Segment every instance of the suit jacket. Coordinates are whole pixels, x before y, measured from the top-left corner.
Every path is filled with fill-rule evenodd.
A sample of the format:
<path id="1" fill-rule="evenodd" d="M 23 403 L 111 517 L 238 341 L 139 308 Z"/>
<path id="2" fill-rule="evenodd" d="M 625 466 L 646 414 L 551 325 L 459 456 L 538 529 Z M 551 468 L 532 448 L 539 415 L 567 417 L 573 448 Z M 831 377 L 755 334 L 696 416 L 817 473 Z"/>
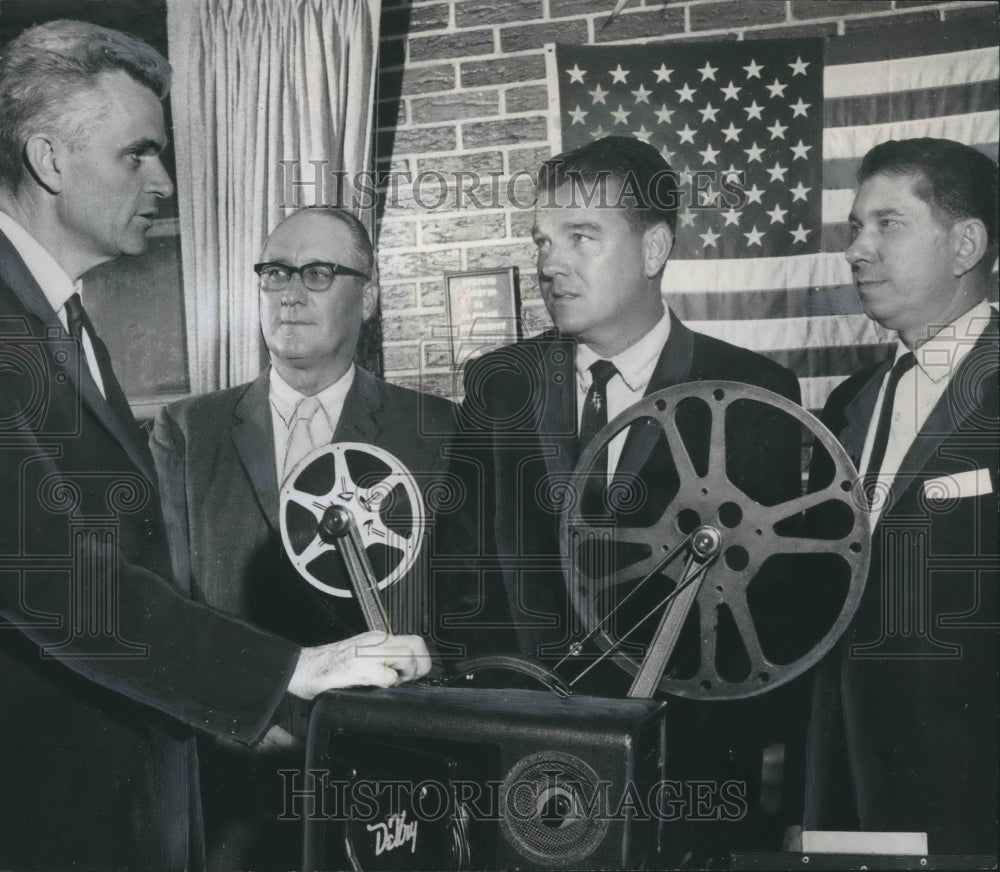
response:
<path id="1" fill-rule="evenodd" d="M 166 501 L 182 524 L 174 531 L 180 575 L 190 582 L 196 598 L 306 645 L 333 641 L 366 629 L 355 601 L 322 593 L 299 576 L 285 556 L 280 538 L 279 498 L 269 393 L 269 371 L 265 370 L 256 380 L 245 385 L 181 401 L 164 408 L 156 419 L 151 444 Z M 390 384 L 359 367 L 347 396 L 333 439 L 375 445 L 395 455 L 413 474 L 423 491 L 433 498 L 445 464 L 443 445 L 455 426 L 452 402 Z M 426 544 L 414 572 L 383 592 L 396 632 L 422 632 L 425 628 L 422 564 L 426 563 L 432 546 Z M 346 575 L 339 578 L 336 586 L 350 589 Z"/>
<path id="2" fill-rule="evenodd" d="M 453 448 L 456 471 L 462 471 L 470 501 L 462 517 L 479 522 L 457 537 L 468 549 L 464 567 L 449 575 L 448 609 L 456 626 L 448 637 L 471 653 L 484 653 L 480 646 L 553 662 L 581 632 L 568 598 L 560 534 L 560 483 L 568 481 L 577 461 L 575 342 L 548 333 L 486 354 L 466 366 L 462 431 Z M 677 699 L 667 722 L 672 747 L 684 749 L 668 762 L 668 776 L 683 779 L 743 778 L 751 768 L 759 772 L 761 739 L 749 725 L 760 705 L 703 703 Z M 760 502 L 771 504 L 798 494 L 801 488 L 800 432 L 767 407 L 735 410 L 726 437 L 729 477 Z M 729 380 L 758 386 L 798 401 L 799 385 L 793 373 L 757 354 L 691 331 L 671 314 L 670 334 L 647 387 L 647 394 L 691 380 Z M 678 471 L 660 428 L 640 425 L 631 427 L 613 479 L 639 481 L 641 498 L 616 514 L 623 526 L 640 527 L 657 523 L 678 491 Z M 710 437 L 708 420 L 693 407 L 682 415 L 687 444 L 697 467 L 706 461 Z M 632 679 L 614 665 L 584 684 L 583 692 L 623 696 Z M 715 827 L 706 823 L 692 839 L 725 851 Z M 742 737 L 732 726 L 740 720 Z"/>
<path id="3" fill-rule="evenodd" d="M 997 853 L 998 684 L 1000 556 L 998 549 L 998 471 L 1000 448 L 997 317 L 994 313 L 987 329 L 952 376 L 945 392 L 907 453 L 891 485 L 888 502 L 873 531 L 870 569 L 860 606 L 844 638 L 818 671 L 809 739 L 805 821 L 806 827 L 928 832 L 931 853 Z M 889 367 L 886 363 L 853 376 L 830 395 L 823 419 L 858 463 L 882 381 Z"/>
<path id="4" fill-rule="evenodd" d="M 12 869 L 187 869 L 200 864 L 201 846 L 193 728 L 251 743 L 266 730 L 296 664 L 298 648 L 193 602 L 185 581 L 172 575 L 167 537 L 151 459 L 127 406 L 117 411 L 99 394 L 79 351 L 12 245 L 0 234 L 0 513 L 0 746 L 0 866 Z M 107 350 L 97 341 L 97 355 L 106 360 Z M 111 400 L 121 396 L 109 385 Z"/>
<path id="5" fill-rule="evenodd" d="M 298 642 L 313 645 L 348 637 L 366 629 L 357 601 L 320 592 L 300 576 L 285 555 L 280 535 L 279 505 L 268 369 L 251 383 L 178 402 L 163 409 L 156 418 L 151 445 L 166 502 L 180 523 L 171 531 L 179 576 L 189 582 L 196 598 Z M 208 857 L 213 868 L 297 868 L 301 863 L 301 821 L 281 819 L 284 799 L 283 770 L 296 771 L 304 766 L 300 752 L 250 754 L 230 746 L 202 746 L 204 798 Z M 449 401 L 386 383 L 358 367 L 332 439 L 374 445 L 396 456 L 415 477 L 428 504 L 439 505 L 445 457 L 442 444 L 455 427 L 454 406 Z M 426 567 L 433 547 L 430 528 L 417 563 L 404 578 L 381 592 L 391 625 L 397 632 L 427 633 Z M 303 737 L 309 707 L 290 698 L 278 717 L 282 727 Z M 329 564 L 327 582 L 348 590 L 351 584 L 342 567 Z"/>

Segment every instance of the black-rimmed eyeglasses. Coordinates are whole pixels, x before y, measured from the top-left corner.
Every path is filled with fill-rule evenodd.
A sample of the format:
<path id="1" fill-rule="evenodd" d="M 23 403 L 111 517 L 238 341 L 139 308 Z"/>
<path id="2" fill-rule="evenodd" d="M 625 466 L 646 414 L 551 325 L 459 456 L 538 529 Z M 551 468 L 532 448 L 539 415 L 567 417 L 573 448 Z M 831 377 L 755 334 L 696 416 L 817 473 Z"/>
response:
<path id="1" fill-rule="evenodd" d="M 283 291 L 289 284 L 294 274 L 299 274 L 303 284 L 309 291 L 320 292 L 328 290 L 338 275 L 349 275 L 369 280 L 370 276 L 358 270 L 332 262 L 311 262 L 298 267 L 279 262 L 267 262 L 254 265 L 253 269 L 260 278 L 261 286 L 265 291 Z"/>

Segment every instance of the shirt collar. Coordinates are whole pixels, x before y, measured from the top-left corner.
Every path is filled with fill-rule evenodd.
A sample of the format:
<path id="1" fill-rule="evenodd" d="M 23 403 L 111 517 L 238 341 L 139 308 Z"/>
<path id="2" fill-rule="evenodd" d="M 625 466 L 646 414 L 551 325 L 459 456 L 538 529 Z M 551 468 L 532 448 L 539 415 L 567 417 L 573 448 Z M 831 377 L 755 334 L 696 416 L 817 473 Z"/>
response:
<path id="1" fill-rule="evenodd" d="M 269 385 L 269 396 L 272 406 L 286 426 L 290 427 L 294 419 L 294 413 L 299 401 L 306 396 L 293 388 L 281 377 L 273 365 L 270 370 Z M 348 371 L 339 379 L 319 392 L 315 396 L 330 421 L 337 420 L 347 394 L 354 380 L 355 368 L 353 362 Z"/>
<path id="2" fill-rule="evenodd" d="M 669 336 L 670 328 L 670 311 L 665 308 L 660 320 L 640 340 L 609 360 L 614 364 L 626 386 L 634 393 L 644 391 L 650 380 L 655 367 Z M 577 378 L 582 386 L 589 386 L 591 378 L 588 368 L 600 357 L 588 346 L 580 342 L 577 346 L 576 363 Z"/>
<path id="3" fill-rule="evenodd" d="M 915 354 L 916 365 L 933 382 L 938 383 L 952 374 L 985 330 L 992 313 L 990 305 L 984 299 L 940 330 L 932 337 L 917 347 Z M 894 362 L 909 350 L 900 340 L 897 344 Z"/>
<path id="4" fill-rule="evenodd" d="M 62 311 L 66 302 L 73 293 L 81 291 L 81 282 L 72 280 L 53 257 L 23 226 L 7 213 L 0 211 L 0 230 L 5 234 L 16 249 L 53 309 L 61 318 L 65 317 Z"/>

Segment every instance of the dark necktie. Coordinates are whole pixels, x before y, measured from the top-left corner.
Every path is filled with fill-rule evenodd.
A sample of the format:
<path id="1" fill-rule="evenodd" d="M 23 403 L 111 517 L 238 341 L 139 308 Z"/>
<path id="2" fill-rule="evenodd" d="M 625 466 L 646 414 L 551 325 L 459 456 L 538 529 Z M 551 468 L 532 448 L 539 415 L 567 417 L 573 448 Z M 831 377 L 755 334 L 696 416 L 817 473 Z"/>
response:
<path id="1" fill-rule="evenodd" d="M 607 407 L 607 384 L 618 372 L 614 364 L 606 360 L 597 360 L 589 368 L 592 377 L 592 381 L 584 402 L 579 435 L 579 453 L 583 452 L 596 435 L 608 422 Z M 584 515 L 604 515 L 602 496 L 607 483 L 608 465 L 608 454 L 606 448 L 597 455 L 584 483 L 583 508 Z"/>
<path id="2" fill-rule="evenodd" d="M 109 355 L 105 346 L 98 337 L 91 321 L 83 306 L 79 293 L 73 293 L 65 304 L 68 332 L 80 343 L 81 374 L 91 374 L 83 343 L 84 330 L 89 336 L 107 401 L 129 432 L 136 436 L 144 456 L 148 452 L 145 439 L 139 435 L 139 429 L 123 391 L 113 371 Z"/>
<path id="3" fill-rule="evenodd" d="M 913 352 L 905 352 L 893 365 L 886 382 L 882 405 L 875 432 L 872 448 L 864 478 L 865 491 L 871 504 L 875 485 L 884 460 L 888 444 L 897 389 L 900 379 L 915 366 L 915 358 Z"/>

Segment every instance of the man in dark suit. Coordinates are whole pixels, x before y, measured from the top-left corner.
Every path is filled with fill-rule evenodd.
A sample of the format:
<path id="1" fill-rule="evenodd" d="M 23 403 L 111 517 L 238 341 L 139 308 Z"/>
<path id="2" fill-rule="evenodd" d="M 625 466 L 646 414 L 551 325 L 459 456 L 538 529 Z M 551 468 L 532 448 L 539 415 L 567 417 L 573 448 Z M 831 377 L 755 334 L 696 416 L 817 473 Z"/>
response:
<path id="1" fill-rule="evenodd" d="M 487 354 L 466 366 L 462 432 L 455 445 L 456 470 L 464 469 L 471 504 L 465 515 L 480 522 L 476 532 L 461 537 L 483 557 L 478 565 L 451 576 L 450 602 L 436 614 L 452 625 L 435 627 L 438 636 L 473 647 L 478 642 L 552 664 L 578 637 L 560 538 L 566 484 L 594 428 L 592 409 L 606 421 L 662 388 L 698 380 L 728 380 L 763 388 L 798 402 L 799 386 L 794 374 L 758 354 L 689 330 L 664 304 L 660 281 L 674 241 L 678 192 L 672 172 L 657 150 L 633 138 L 611 136 L 548 160 L 540 169 L 533 233 L 541 293 L 556 330 Z M 671 522 L 682 480 L 690 487 L 687 460 L 674 457 L 663 429 L 640 422 L 610 442 L 594 500 L 586 483 L 578 489 L 583 513 L 631 530 Z M 677 699 L 667 723 L 674 755 L 668 763 L 668 776 L 684 780 L 759 782 L 762 739 L 752 722 L 759 705 L 710 703 Z M 733 409 L 725 429 L 725 467 L 710 470 L 721 482 L 726 476 L 754 500 L 770 506 L 800 491 L 799 430 L 762 403 Z M 713 436 L 705 405 L 695 403 L 681 414 L 678 424 L 693 465 L 704 470 Z M 729 826 L 694 826 L 687 837 L 706 851 L 722 853 L 733 843 Z M 630 679 L 615 666 L 582 685 L 584 691 L 623 696 Z M 629 563 L 627 547 L 611 558 Z M 756 788 L 749 786 L 748 802 L 755 801 Z M 579 670 L 571 657 L 570 678 Z M 616 561 L 613 571 L 628 569 Z"/>
<path id="2" fill-rule="evenodd" d="M 6 869 L 185 870 L 203 867 L 194 729 L 250 745 L 267 732 L 287 691 L 307 700 L 327 688 L 358 684 L 389 685 L 426 671 L 426 649 L 418 638 L 370 634 L 344 643 L 305 649 L 191 600 L 188 580 L 174 576 L 152 459 L 78 295 L 79 276 L 101 262 L 143 250 L 158 200 L 173 192 L 158 155 L 166 141 L 160 97 L 166 92 L 170 66 L 149 46 L 124 34 L 80 22 L 58 21 L 30 29 L 5 48 L 0 63 L 0 330 L 0 701 L 0 866 Z"/>
<path id="3" fill-rule="evenodd" d="M 165 499 L 183 523 L 176 531 L 176 549 L 195 598 L 302 644 L 317 644 L 347 637 L 366 628 L 356 600 L 318 589 L 299 574 L 284 553 L 279 526 L 279 484 L 286 481 L 305 452 L 332 442 L 364 443 L 391 453 L 413 474 L 420 488 L 433 497 L 445 464 L 444 441 L 454 428 L 453 405 L 447 400 L 389 384 L 353 362 L 362 321 L 372 315 L 378 302 L 374 252 L 366 229 L 352 214 L 335 208 L 308 208 L 288 216 L 270 234 L 257 265 L 262 332 L 272 365 L 251 383 L 170 404 L 157 417 L 151 443 Z M 284 783 L 277 771 L 302 765 L 291 747 L 287 755 L 211 749 L 204 754 L 206 814 L 210 860 L 221 868 L 286 868 L 295 865 L 301 837 L 296 821 L 278 821 Z M 393 630 L 418 633 L 424 622 L 426 547 L 411 571 L 382 591 Z M 347 593 L 351 584 L 342 566 L 331 564 L 323 584 Z M 403 555 L 390 552 L 379 565 L 380 547 L 368 549 L 381 579 Z M 306 425 L 309 438 L 299 447 L 300 410 L 313 398 L 317 401 Z M 279 801 L 263 803 L 261 794 L 276 796 Z"/>
<path id="4" fill-rule="evenodd" d="M 822 416 L 862 472 L 861 510 L 869 512 L 873 531 L 870 570 L 858 612 L 844 637 L 818 671 L 809 735 L 805 827 L 811 829 L 927 832 L 930 853 L 997 853 L 998 684 L 1000 555 L 998 551 L 998 463 L 1000 459 L 997 311 L 986 303 L 997 253 L 997 164 L 973 149 L 950 140 L 916 139 L 881 143 L 863 158 L 851 215 L 852 241 L 846 252 L 866 315 L 899 335 L 889 360 L 848 379 L 832 393 Z"/>

